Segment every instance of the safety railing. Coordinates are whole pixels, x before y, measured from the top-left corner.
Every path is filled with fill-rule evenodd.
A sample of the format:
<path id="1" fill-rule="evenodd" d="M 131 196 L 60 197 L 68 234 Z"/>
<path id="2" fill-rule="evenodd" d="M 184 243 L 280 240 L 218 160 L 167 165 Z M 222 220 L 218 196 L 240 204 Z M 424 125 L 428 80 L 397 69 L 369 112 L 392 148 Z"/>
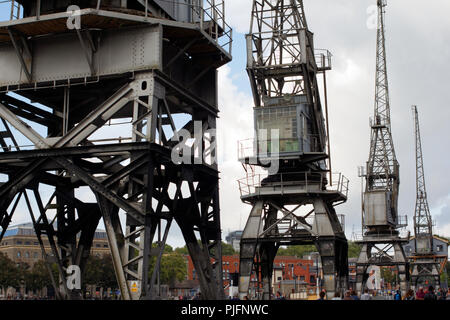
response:
<path id="1" fill-rule="evenodd" d="M 406 215 L 404 216 L 398 216 L 397 223 L 397 228 L 404 228 L 408 226 L 408 216 Z"/>
<path id="2" fill-rule="evenodd" d="M 315 49 L 315 59 L 318 69 L 323 70 L 330 70 L 332 67 L 332 55 L 330 51 L 326 49 Z"/>
<path id="3" fill-rule="evenodd" d="M 190 21 L 193 23 L 199 24 L 200 30 L 205 33 L 221 48 L 231 55 L 232 53 L 233 31 L 230 25 L 227 24 L 225 18 L 225 7 L 224 0 L 202 0 L 192 1 L 192 3 L 183 3 L 182 1 L 172 0 L 165 0 L 165 2 L 175 5 L 190 7 Z M 0 0 L 0 5 L 9 5 L 10 15 L 10 20 L 22 19 L 24 11 L 21 5 L 15 0 Z M 36 0 L 36 9 L 35 14 L 37 21 L 43 13 L 41 7 L 41 0 Z M 145 17 L 149 16 L 148 8 L 150 0 L 143 0 L 139 2 L 144 6 L 142 15 Z M 102 0 L 97 0 L 96 4 L 94 5 L 96 10 L 102 9 Z"/>
<path id="4" fill-rule="evenodd" d="M 401 238 L 401 239 L 408 240 L 410 237 L 410 233 L 411 232 L 404 228 L 400 230 L 393 229 L 387 230 L 381 230 L 376 232 L 374 231 L 370 232 L 369 236 L 372 237 L 378 238 L 387 237 L 392 237 L 397 236 Z M 369 231 L 367 227 L 364 227 L 363 233 L 362 234 L 362 238 Z M 363 223 L 364 225 L 364 220 Z"/>
<path id="5" fill-rule="evenodd" d="M 203 0 L 197 5 L 193 5 L 192 13 L 200 16 L 200 29 L 206 32 L 216 43 L 230 54 L 232 54 L 233 30 L 225 21 L 225 7 L 224 0 Z"/>
<path id="6" fill-rule="evenodd" d="M 340 193 L 347 198 L 349 189 L 349 181 L 345 176 L 340 173 L 333 173 L 333 184 L 327 188 L 328 181 L 327 174 L 306 172 L 295 172 L 293 173 L 281 173 L 273 175 L 263 174 L 249 174 L 245 177 L 238 180 L 238 183 L 241 197 L 252 195 L 256 195 L 260 193 L 262 188 L 272 188 L 281 192 L 282 194 L 293 186 L 301 186 L 303 191 L 308 192 L 332 191 Z"/>

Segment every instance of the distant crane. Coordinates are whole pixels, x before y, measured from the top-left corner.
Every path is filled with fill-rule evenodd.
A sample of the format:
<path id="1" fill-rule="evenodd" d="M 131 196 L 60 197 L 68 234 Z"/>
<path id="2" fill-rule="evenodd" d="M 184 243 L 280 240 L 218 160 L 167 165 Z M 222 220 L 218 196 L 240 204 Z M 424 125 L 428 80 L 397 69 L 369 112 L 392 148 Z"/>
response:
<path id="1" fill-rule="evenodd" d="M 365 189 L 363 199 L 363 212 L 362 217 L 363 233 L 363 240 L 359 242 L 362 248 L 357 264 L 357 289 L 360 293 L 367 281 L 368 276 L 367 271 L 369 266 L 374 265 L 382 266 L 388 264 L 397 267 L 402 291 L 406 291 L 407 287 L 408 274 L 407 261 L 402 246 L 406 239 L 401 239 L 397 230 L 406 225 L 407 219 L 403 223 L 398 214 L 398 197 L 400 180 L 399 171 L 399 166 L 395 153 L 391 130 L 389 91 L 386 60 L 385 32 L 385 14 L 386 0 L 378 0 L 378 20 L 376 66 L 376 85 L 374 118 L 371 122 L 371 133 L 370 152 L 365 173 L 360 174 L 365 177 Z M 393 248 L 394 256 L 390 255 Z"/>
<path id="2" fill-rule="evenodd" d="M 425 180 L 423 157 L 421 140 L 419 119 L 418 115 L 417 106 L 412 107 L 415 129 L 416 171 L 416 203 L 414 217 L 414 229 L 415 237 L 414 241 L 415 253 L 411 260 L 411 278 L 413 286 L 416 287 L 420 278 L 434 278 L 435 286 L 439 288 L 440 278 L 440 263 L 433 251 L 433 224 L 428 204 Z"/>

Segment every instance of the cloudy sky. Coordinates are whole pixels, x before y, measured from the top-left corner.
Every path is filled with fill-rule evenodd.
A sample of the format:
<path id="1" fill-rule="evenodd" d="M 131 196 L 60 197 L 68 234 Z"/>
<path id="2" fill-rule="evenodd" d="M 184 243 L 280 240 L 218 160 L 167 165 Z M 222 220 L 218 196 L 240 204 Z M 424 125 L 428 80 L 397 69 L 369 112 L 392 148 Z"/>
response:
<path id="1" fill-rule="evenodd" d="M 400 165 L 401 178 L 399 211 L 401 215 L 408 215 L 411 230 L 415 204 L 415 166 L 414 129 L 411 108 L 413 104 L 418 105 L 422 137 L 428 198 L 432 215 L 437 224 L 435 232 L 450 237 L 450 189 L 446 183 L 449 176 L 449 128 L 450 110 L 447 105 L 450 100 L 450 88 L 448 78 L 450 71 L 450 20 L 447 15 L 450 10 L 450 2 L 446 0 L 431 0 L 426 2 L 415 0 L 388 0 L 386 25 L 388 65 L 394 145 Z M 365 164 L 368 158 L 370 136 L 369 119 L 373 114 L 375 78 L 375 57 L 376 29 L 371 27 L 376 0 L 303 0 L 309 27 L 314 34 L 316 48 L 327 48 L 333 53 L 333 70 L 327 74 L 333 171 L 340 171 L 351 180 L 348 202 L 338 207 L 338 214 L 346 214 L 346 234 L 350 238 L 353 230 L 361 230 L 360 180 L 357 176 L 357 167 Z M 234 30 L 233 61 L 219 70 L 219 107 L 221 111 L 218 126 L 221 213 L 223 238 L 231 231 L 244 228 L 251 207 L 240 202 L 237 180 L 246 174 L 237 159 L 237 141 L 250 138 L 253 134 L 253 101 L 245 68 L 246 51 L 244 37 L 249 28 L 252 0 L 225 0 L 227 20 Z M 167 241 L 174 246 L 183 246 L 184 242 L 176 226 Z M 27 215 L 21 213 L 14 217 L 14 223 L 27 222 Z M 8 12 L 0 6 L 0 16 L 4 17 Z"/>

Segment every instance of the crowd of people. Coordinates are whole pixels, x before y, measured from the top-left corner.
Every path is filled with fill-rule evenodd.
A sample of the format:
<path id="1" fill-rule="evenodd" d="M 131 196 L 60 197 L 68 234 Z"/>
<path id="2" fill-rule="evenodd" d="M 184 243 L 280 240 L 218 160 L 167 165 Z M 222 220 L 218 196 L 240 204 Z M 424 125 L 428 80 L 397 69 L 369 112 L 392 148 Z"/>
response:
<path id="1" fill-rule="evenodd" d="M 400 290 L 391 291 L 385 292 L 374 290 L 365 289 L 363 293 L 359 297 L 355 290 L 348 290 L 343 293 L 337 291 L 334 296 L 331 300 L 450 300 L 450 289 L 447 290 L 443 289 L 435 290 L 433 286 L 430 286 L 425 289 L 421 286 L 416 292 L 411 289 L 407 291 L 405 295 L 402 295 Z M 326 291 L 322 291 L 319 296 L 318 300 L 326 300 Z"/>

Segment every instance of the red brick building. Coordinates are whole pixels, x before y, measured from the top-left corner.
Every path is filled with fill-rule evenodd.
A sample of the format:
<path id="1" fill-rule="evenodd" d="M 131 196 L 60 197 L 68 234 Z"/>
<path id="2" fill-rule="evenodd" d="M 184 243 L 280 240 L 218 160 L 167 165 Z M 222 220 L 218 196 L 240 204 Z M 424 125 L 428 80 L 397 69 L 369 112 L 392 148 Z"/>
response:
<path id="1" fill-rule="evenodd" d="M 313 286 L 316 284 L 317 268 L 314 264 L 314 260 L 305 260 L 290 256 L 277 256 L 274 262 L 274 276 L 273 283 L 274 283 L 284 280 L 294 280 L 294 278 L 300 282 L 305 282 Z M 224 286 L 228 286 L 231 282 L 232 274 L 239 272 L 239 255 L 234 255 L 230 256 L 222 256 L 223 270 L 223 278 Z M 190 256 L 186 255 L 188 268 L 187 279 L 190 280 L 197 280 L 198 278 L 196 273 Z M 276 268 L 277 272 L 275 272 Z"/>

